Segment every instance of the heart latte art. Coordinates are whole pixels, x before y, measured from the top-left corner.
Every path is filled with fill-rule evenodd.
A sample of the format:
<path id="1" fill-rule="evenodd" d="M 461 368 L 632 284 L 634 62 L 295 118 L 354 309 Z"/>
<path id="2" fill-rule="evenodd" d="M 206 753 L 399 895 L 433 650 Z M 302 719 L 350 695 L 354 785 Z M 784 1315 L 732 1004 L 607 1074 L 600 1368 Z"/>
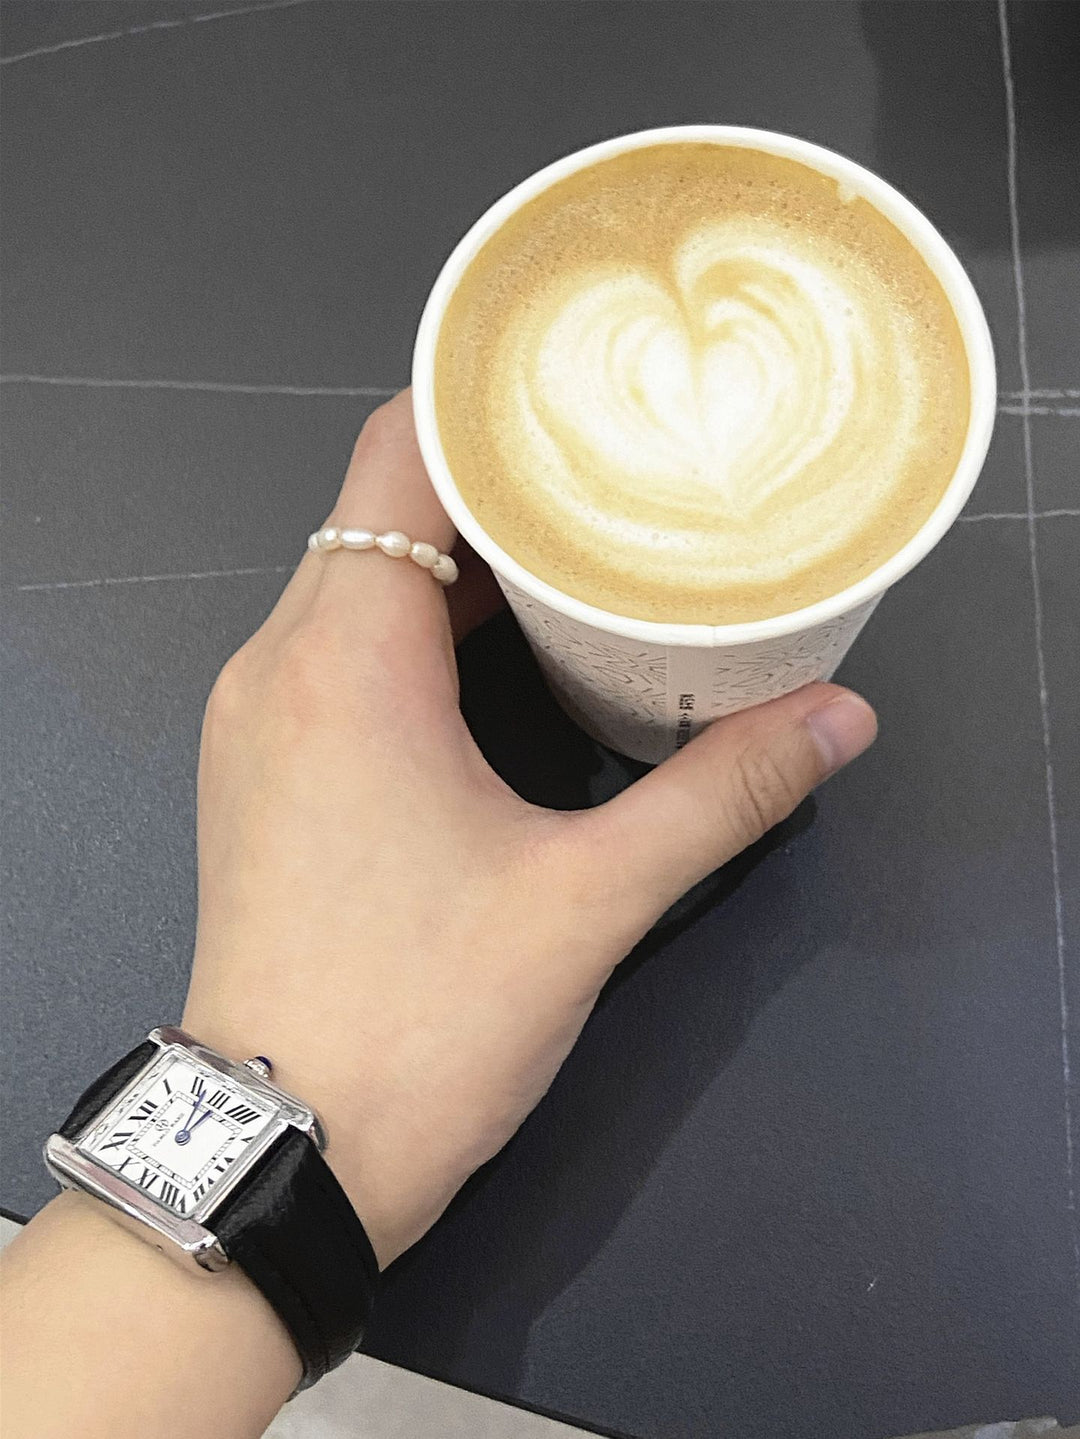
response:
<path id="1" fill-rule="evenodd" d="M 958 327 L 940 286 L 910 243 L 874 208 L 803 165 L 744 148 L 686 143 L 628 152 L 551 187 L 512 218 L 477 255 L 450 302 L 440 337 L 436 374 L 438 424 L 454 478 L 475 515 L 497 542 L 535 574 L 575 596 L 618 613 L 669 621 L 723 623 L 783 613 L 835 593 L 878 566 L 914 534 L 941 497 L 962 447 L 968 416 L 968 372 Z"/>

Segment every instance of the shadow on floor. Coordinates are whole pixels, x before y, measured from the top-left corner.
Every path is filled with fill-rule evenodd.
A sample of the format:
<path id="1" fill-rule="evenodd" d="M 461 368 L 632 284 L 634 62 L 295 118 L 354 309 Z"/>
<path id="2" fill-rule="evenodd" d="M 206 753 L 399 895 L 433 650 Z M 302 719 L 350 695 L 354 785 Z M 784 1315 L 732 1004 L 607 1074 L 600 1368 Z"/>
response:
<path id="1" fill-rule="evenodd" d="M 816 807 L 810 799 L 784 824 L 682 898 L 625 960 L 606 987 L 581 1039 L 540 1107 L 506 1148 L 467 1184 L 435 1231 L 393 1267 L 365 1351 L 436 1377 L 453 1378 L 461 1363 L 483 1391 L 497 1397 L 520 1394 L 530 1324 L 598 1253 L 689 1112 L 735 1054 L 757 1011 L 816 951 L 818 938 L 811 923 L 796 935 L 763 933 L 761 945 L 740 944 L 729 954 L 717 954 L 717 929 L 704 921 L 727 905 L 760 866 L 812 826 Z M 639 777 L 646 767 L 610 753 L 580 732 L 552 701 L 512 617 L 505 612 L 487 623 L 462 647 L 462 710 L 490 763 L 524 798 L 554 807 L 577 808 L 601 802 Z M 499 1304 L 500 1325 L 484 1325 L 483 1353 L 470 1347 L 475 1315 L 490 1303 Z M 513 1225 L 484 1223 L 484 1214 L 514 1215 Z M 497 1296 L 511 1286 L 513 1303 L 501 1304 Z"/>

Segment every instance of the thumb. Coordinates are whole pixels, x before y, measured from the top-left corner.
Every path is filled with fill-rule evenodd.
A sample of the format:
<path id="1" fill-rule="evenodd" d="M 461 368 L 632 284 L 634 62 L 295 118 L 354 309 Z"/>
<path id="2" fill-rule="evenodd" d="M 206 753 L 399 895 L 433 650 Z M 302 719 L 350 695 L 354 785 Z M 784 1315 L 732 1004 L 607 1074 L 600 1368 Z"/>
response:
<path id="1" fill-rule="evenodd" d="M 837 685 L 817 683 L 758 707 L 717 720 L 683 750 L 590 815 L 601 832 L 592 836 L 595 853 L 603 854 L 613 887 L 641 912 L 642 923 L 647 926 L 682 894 L 789 815 L 814 787 L 866 749 L 876 737 L 876 716 L 866 701 Z"/>

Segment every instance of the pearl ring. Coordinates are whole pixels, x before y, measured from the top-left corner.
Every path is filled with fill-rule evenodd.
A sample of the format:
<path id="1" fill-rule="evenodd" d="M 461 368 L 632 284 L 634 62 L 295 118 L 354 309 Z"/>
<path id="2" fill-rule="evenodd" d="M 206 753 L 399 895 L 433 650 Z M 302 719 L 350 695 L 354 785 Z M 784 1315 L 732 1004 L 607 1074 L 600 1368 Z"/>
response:
<path id="1" fill-rule="evenodd" d="M 326 553 L 339 549 L 359 551 L 377 549 L 390 558 L 409 558 L 418 566 L 429 571 L 441 585 L 453 584 L 459 574 L 458 566 L 450 555 L 442 553 L 433 545 L 420 541 L 413 541 L 401 531 L 393 530 L 378 534 L 370 530 L 359 528 L 328 526 L 311 533 L 307 542 L 309 550 Z"/>

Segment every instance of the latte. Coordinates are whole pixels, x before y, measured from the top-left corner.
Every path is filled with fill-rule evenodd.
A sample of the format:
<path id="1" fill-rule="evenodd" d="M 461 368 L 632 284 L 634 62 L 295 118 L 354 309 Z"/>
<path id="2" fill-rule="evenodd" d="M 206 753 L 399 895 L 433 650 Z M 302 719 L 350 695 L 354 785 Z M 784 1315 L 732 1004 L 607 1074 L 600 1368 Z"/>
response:
<path id="1" fill-rule="evenodd" d="M 963 448 L 970 413 L 969 368 L 960 329 L 942 287 L 911 242 L 870 202 L 802 163 L 746 147 L 686 141 L 633 149 L 594 164 L 552 185 L 512 215 L 475 256 L 451 297 L 439 331 L 435 367 L 435 411 L 446 460 L 468 508 L 492 538 L 531 573 L 573 597 L 625 616 L 669 622 L 725 624 L 785 614 L 837 593 L 880 566 L 916 533 L 942 497 Z"/>

